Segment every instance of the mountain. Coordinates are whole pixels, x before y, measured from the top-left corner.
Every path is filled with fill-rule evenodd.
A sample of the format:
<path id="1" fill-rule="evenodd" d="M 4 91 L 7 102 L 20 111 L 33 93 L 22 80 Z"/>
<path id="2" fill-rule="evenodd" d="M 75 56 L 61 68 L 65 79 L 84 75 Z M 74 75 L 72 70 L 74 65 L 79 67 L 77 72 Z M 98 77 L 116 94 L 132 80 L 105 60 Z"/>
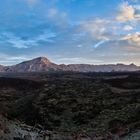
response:
<path id="1" fill-rule="evenodd" d="M 114 72 L 133 71 L 139 71 L 140 69 L 140 67 L 135 65 L 135 64 L 126 65 L 124 64 L 114 64 L 102 65 L 98 65 L 80 64 L 71 64 L 67 65 L 63 64 L 59 65 L 51 62 L 48 58 L 44 57 L 40 57 L 27 61 L 25 61 L 21 63 L 11 66 L 4 66 L 0 65 L 0 72 L 40 72 L 57 71 L 66 71 L 83 72 L 111 72 L 116 71 Z"/>
<path id="2" fill-rule="evenodd" d="M 67 65 L 67 68 L 66 69 L 71 71 L 75 71 L 79 72 L 77 71 L 84 72 L 110 72 L 117 71 L 115 72 L 119 71 L 123 72 L 124 71 L 136 71 L 140 70 L 140 67 L 137 66 L 133 64 L 127 65 L 122 64 L 118 64 L 114 65 L 116 64 L 101 65 L 96 65 L 80 64 L 70 64 L 72 65 Z"/>
<path id="3" fill-rule="evenodd" d="M 0 72 L 3 72 L 4 70 L 4 66 L 2 65 L 0 65 Z"/>
<path id="4" fill-rule="evenodd" d="M 25 61 L 16 65 L 12 66 L 6 68 L 5 70 L 11 72 L 39 72 L 48 71 L 57 70 L 58 65 L 55 64 L 51 62 L 45 57 L 40 57 L 27 61 Z"/>

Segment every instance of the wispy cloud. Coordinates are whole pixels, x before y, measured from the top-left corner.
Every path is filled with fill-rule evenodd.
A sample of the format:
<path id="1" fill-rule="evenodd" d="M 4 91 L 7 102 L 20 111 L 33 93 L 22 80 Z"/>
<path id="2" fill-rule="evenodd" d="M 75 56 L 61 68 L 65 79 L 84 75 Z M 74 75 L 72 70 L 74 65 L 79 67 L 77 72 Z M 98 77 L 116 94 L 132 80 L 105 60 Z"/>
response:
<path id="1" fill-rule="evenodd" d="M 94 47 L 95 48 L 97 48 L 101 45 L 107 42 L 108 41 L 109 41 L 107 38 L 106 40 L 102 40 L 95 44 Z"/>
<path id="2" fill-rule="evenodd" d="M 0 35 L 1 42 L 5 42 L 9 43 L 11 47 L 19 48 L 20 49 L 25 48 L 29 48 L 34 46 L 36 47 L 40 45 L 40 42 L 53 43 L 54 41 L 53 37 L 54 39 L 56 36 L 56 34 L 52 32 L 46 32 L 48 31 L 44 32 L 43 34 L 38 35 L 35 37 L 31 39 L 26 39 L 26 40 L 21 37 L 17 36 L 10 32 L 5 32 Z"/>
<path id="3" fill-rule="evenodd" d="M 23 61 L 25 61 L 31 59 L 31 57 L 26 55 L 19 55 L 15 56 L 3 53 L 0 53 L 0 64 L 5 65 L 9 65 L 10 64 L 11 65 L 19 63 Z"/>

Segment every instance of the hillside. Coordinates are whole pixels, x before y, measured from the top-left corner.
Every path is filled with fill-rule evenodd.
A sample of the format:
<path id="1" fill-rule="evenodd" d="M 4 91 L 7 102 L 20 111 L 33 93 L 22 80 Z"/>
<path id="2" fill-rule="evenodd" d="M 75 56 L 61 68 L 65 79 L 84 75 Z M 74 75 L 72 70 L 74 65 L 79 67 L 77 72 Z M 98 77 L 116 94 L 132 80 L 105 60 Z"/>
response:
<path id="1" fill-rule="evenodd" d="M 0 78 L 0 98 L 1 114 L 7 114 L 8 119 L 17 119 L 27 124 L 32 126 L 41 125 L 41 128 L 47 130 L 61 133 L 65 133 L 78 135 L 80 133 L 84 135 L 89 135 L 90 137 L 99 136 L 104 136 L 110 131 L 113 133 L 117 133 L 121 136 L 127 133 L 140 128 L 140 74 L 138 73 L 86 73 L 88 74 L 80 73 L 68 73 L 32 74 L 34 78 L 27 73 L 27 75 L 14 76 L 14 78 L 8 78 L 8 76 L 4 78 Z M 10 74 L 9 77 L 13 77 Z"/>

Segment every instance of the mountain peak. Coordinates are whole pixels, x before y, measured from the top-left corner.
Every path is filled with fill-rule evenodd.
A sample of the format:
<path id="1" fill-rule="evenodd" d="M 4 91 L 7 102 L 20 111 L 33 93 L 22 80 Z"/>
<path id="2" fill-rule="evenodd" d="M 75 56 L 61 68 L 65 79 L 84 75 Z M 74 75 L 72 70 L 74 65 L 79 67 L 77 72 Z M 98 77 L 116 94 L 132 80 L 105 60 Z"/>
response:
<path id="1" fill-rule="evenodd" d="M 130 66 L 137 66 L 133 63 L 131 63 Z"/>
<path id="2" fill-rule="evenodd" d="M 38 63 L 47 64 L 51 63 L 51 61 L 46 57 L 39 57 L 34 59 L 30 60 L 33 61 L 34 61 Z"/>

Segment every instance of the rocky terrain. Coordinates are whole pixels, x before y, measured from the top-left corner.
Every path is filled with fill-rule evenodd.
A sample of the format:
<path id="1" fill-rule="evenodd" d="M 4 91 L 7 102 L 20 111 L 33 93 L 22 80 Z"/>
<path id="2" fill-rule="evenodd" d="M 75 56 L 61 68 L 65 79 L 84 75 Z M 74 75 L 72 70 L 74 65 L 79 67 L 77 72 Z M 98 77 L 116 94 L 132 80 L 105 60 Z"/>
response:
<path id="1" fill-rule="evenodd" d="M 56 139 L 60 140 L 67 139 L 80 140 L 80 138 L 91 139 L 107 137 L 120 137 L 120 139 L 124 140 L 129 137 L 130 140 L 135 140 L 134 137 L 136 137 L 136 140 L 139 135 L 140 123 L 140 72 L 120 73 L 84 73 L 62 72 L 57 73 L 53 72 L 51 73 L 9 73 L 1 73 L 0 78 L 0 105 L 1 107 L 0 114 L 9 120 L 10 124 L 19 122 L 16 130 L 21 129 L 21 124 L 26 124 L 27 129 L 29 126 L 32 128 L 38 129 L 48 136 L 48 132 L 51 132 L 51 139 Z M 37 132 L 33 129 L 26 132 L 33 133 L 40 135 L 38 131 Z M 133 136 L 129 136 L 130 133 Z"/>
<path id="2" fill-rule="evenodd" d="M 10 66 L 0 66 L 0 72 L 45 72 L 52 71 L 50 72 L 59 71 L 65 71 L 82 72 L 110 72 L 117 71 L 115 72 L 129 71 L 139 71 L 140 69 L 140 67 L 133 64 L 127 65 L 122 64 L 118 64 L 98 65 L 80 64 L 71 64 L 67 65 L 61 64 L 60 65 L 53 63 L 45 57 L 39 57 L 32 60 L 26 61 L 16 65 Z"/>

